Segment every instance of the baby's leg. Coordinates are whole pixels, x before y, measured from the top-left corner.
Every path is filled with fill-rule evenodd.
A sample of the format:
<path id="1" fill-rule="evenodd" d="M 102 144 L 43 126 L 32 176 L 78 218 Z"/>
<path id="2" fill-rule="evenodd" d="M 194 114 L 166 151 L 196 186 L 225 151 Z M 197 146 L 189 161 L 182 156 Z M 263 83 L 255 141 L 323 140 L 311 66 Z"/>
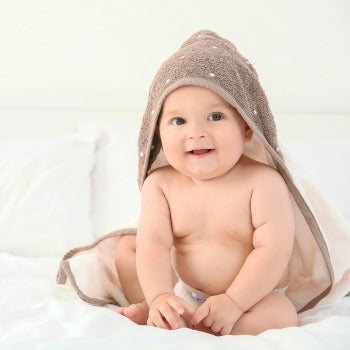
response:
<path id="1" fill-rule="evenodd" d="M 116 254 L 116 266 L 118 273 L 119 280 L 123 291 L 130 303 L 141 303 L 144 299 L 143 293 L 137 277 L 136 266 L 136 235 L 125 235 L 120 238 L 118 244 Z"/>
<path id="2" fill-rule="evenodd" d="M 119 307 L 116 312 L 127 317 L 138 324 L 146 324 L 148 317 L 148 306 L 146 302 L 140 285 L 138 280 L 136 268 L 136 235 L 125 235 L 120 238 L 117 248 L 116 255 L 116 266 L 121 287 L 125 295 L 131 304 L 129 307 Z M 177 277 L 174 271 L 172 271 L 173 286 L 177 281 Z"/>
<path id="3" fill-rule="evenodd" d="M 256 335 L 268 329 L 277 329 L 295 326 L 297 326 L 297 313 L 292 303 L 285 295 L 278 291 L 272 291 L 272 292 L 252 307 L 248 312 L 244 313 L 234 326 L 231 334 L 243 334 Z"/>
<path id="4" fill-rule="evenodd" d="M 136 268 L 136 239 L 135 235 L 124 235 L 119 240 L 116 253 L 116 266 L 121 287 L 125 295 L 131 304 L 129 307 L 119 307 L 116 312 L 126 317 L 139 324 L 146 324 L 148 316 L 148 306 L 144 299 L 143 293 L 137 277 Z"/>

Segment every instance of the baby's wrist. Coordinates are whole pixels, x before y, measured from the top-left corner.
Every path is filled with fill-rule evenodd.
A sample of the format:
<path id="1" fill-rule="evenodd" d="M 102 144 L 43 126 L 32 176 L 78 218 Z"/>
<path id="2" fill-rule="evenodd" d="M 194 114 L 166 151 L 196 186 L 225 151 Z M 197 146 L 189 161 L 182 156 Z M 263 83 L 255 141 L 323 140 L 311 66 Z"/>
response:
<path id="1" fill-rule="evenodd" d="M 247 310 L 238 303 L 237 302 L 233 297 L 226 292 L 227 293 L 225 293 L 227 297 L 228 297 L 238 310 L 242 312 L 243 313 L 245 313 Z"/>

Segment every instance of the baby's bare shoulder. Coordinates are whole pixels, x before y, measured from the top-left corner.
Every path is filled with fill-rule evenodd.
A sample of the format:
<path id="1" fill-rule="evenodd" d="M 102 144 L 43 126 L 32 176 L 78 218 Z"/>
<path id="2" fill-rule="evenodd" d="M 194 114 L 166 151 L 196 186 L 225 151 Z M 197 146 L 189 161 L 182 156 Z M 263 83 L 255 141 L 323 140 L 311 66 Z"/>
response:
<path id="1" fill-rule="evenodd" d="M 279 172 L 274 168 L 266 164 L 257 161 L 251 160 L 248 164 L 246 170 L 249 175 L 249 180 L 254 184 L 254 188 L 264 187 L 273 190 L 280 188 L 286 188 L 286 184 L 283 178 Z"/>
<path id="2" fill-rule="evenodd" d="M 265 164 L 259 163 L 259 164 L 256 168 L 256 176 L 257 180 L 265 182 L 265 181 L 269 181 L 280 182 L 284 183 L 284 180 L 280 173 L 274 168 L 270 166 Z"/>
<path id="3" fill-rule="evenodd" d="M 251 202 L 252 222 L 254 227 L 257 228 L 268 222 L 273 222 L 275 226 L 280 228 L 282 227 L 285 232 L 293 233 L 293 212 L 290 198 L 288 188 L 282 176 L 277 170 L 270 166 L 261 163 L 256 165 L 254 174 L 253 189 L 251 197 Z"/>
<path id="4" fill-rule="evenodd" d="M 163 166 L 165 167 L 161 167 L 154 170 L 149 174 L 145 180 L 144 185 L 152 187 L 153 186 L 157 186 L 163 189 L 164 189 L 165 185 L 166 187 L 176 175 L 177 173 L 175 169 L 174 169 L 170 166 Z"/>
<path id="5" fill-rule="evenodd" d="M 153 178 L 158 180 L 165 179 L 175 176 L 177 172 L 176 171 L 174 168 L 169 165 L 165 166 L 164 166 L 157 168 L 150 173 L 146 179 L 150 178 L 153 179 Z"/>

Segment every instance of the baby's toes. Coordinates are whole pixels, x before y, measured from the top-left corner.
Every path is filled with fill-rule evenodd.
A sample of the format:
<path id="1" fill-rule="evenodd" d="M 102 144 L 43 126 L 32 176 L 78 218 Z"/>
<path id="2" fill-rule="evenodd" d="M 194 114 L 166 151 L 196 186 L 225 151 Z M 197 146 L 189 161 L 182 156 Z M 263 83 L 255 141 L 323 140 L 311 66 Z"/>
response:
<path id="1" fill-rule="evenodd" d="M 121 314 L 119 315 L 124 315 L 125 317 L 124 313 L 125 307 L 120 307 L 116 309 L 116 313 Z"/>
<path id="2" fill-rule="evenodd" d="M 137 314 L 138 308 L 136 305 L 133 304 L 125 308 L 124 309 L 124 315 L 130 319 L 133 320 Z"/>
<path id="3" fill-rule="evenodd" d="M 117 313 L 122 315 L 126 317 L 132 321 L 138 324 L 142 325 L 146 324 L 146 323 L 148 316 L 148 308 L 146 304 L 144 303 L 141 303 L 137 304 L 133 304 L 129 306 L 125 307 L 121 307 L 116 310 Z"/>

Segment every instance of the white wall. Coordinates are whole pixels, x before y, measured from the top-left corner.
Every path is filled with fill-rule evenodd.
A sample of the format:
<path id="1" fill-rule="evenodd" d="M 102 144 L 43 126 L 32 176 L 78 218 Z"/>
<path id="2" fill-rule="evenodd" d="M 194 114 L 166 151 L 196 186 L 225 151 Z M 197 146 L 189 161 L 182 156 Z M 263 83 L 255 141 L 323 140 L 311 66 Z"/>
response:
<path id="1" fill-rule="evenodd" d="M 254 63 L 275 112 L 350 112 L 350 107 L 350 44 L 350 2 L 346 0 L 297 0 L 291 1 L 269 0 L 215 0 L 178 0 L 174 1 L 156 0 L 139 1 L 91 0 L 0 0 L 0 109 L 129 109 L 142 111 L 146 102 L 148 88 L 157 68 L 193 32 L 202 29 L 211 29 L 233 41 L 243 54 Z"/>

